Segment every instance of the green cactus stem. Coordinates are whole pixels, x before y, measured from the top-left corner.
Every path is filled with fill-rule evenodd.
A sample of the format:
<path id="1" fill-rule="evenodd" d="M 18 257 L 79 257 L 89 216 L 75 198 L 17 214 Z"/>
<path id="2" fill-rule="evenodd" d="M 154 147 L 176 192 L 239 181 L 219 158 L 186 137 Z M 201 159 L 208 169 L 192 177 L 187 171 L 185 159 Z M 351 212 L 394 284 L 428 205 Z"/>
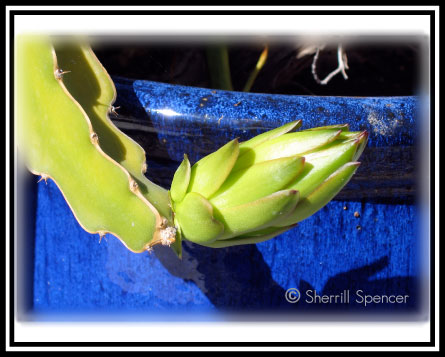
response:
<path id="1" fill-rule="evenodd" d="M 93 52 L 90 46 L 78 39 L 69 41 L 63 39 L 53 42 L 58 62 L 60 67 L 70 71 L 73 75 L 63 76 L 63 82 L 69 92 L 82 107 L 87 114 L 95 131 L 101 139 L 100 145 L 104 152 L 125 168 L 137 183 L 141 193 L 146 199 L 158 211 L 161 216 L 167 220 L 166 226 L 173 226 L 172 212 L 169 206 L 168 191 L 150 181 L 144 175 L 147 169 L 145 152 L 141 146 L 118 129 L 109 118 L 109 114 L 116 110 L 113 106 L 116 96 L 116 89 L 110 77 Z M 174 250 L 181 255 L 181 240 L 172 241 Z"/>
<path id="2" fill-rule="evenodd" d="M 110 232 L 121 240 L 130 251 L 139 252 L 150 249 L 153 244 L 165 242 L 165 231 L 169 223 L 141 192 L 140 185 L 126 169 L 101 148 L 101 141 L 107 142 L 108 136 L 97 133 L 87 113 L 64 86 L 64 76 L 75 76 L 76 67 L 70 70 L 59 67 L 54 49 L 46 36 L 20 36 L 16 38 L 15 67 L 15 105 L 18 148 L 31 172 L 40 176 L 44 179 L 51 178 L 58 186 L 79 223 L 89 233 L 98 233 L 101 237 Z M 114 93 L 108 98 L 101 98 L 103 106 L 108 108 Z"/>

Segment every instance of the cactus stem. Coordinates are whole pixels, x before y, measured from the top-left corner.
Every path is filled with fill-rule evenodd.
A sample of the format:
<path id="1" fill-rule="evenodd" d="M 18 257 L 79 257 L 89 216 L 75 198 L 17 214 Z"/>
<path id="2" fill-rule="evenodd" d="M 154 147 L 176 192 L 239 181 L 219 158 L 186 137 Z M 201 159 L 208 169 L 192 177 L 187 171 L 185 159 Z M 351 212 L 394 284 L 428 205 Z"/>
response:
<path id="1" fill-rule="evenodd" d="M 77 106 L 82 113 L 87 123 L 90 134 L 90 138 L 93 144 L 101 155 L 118 167 L 125 173 L 129 182 L 129 189 L 144 202 L 155 215 L 156 225 L 155 237 L 152 241 L 153 243 L 147 245 L 140 250 L 134 250 L 127 246 L 126 242 L 118 235 L 114 232 L 106 232 L 113 234 L 121 241 L 122 241 L 127 248 L 134 252 L 140 252 L 144 250 L 149 246 L 156 244 L 161 240 L 157 237 L 156 237 L 159 233 L 161 217 L 157 210 L 142 194 L 139 189 L 139 186 L 135 180 L 131 178 L 130 173 L 121 165 L 113 160 L 109 155 L 104 152 L 97 142 L 93 141 L 94 134 L 97 134 L 93 130 L 92 123 L 84 109 L 71 94 L 66 87 L 63 80 L 63 74 L 71 72 L 72 71 L 64 71 L 59 68 L 57 64 L 57 57 L 54 48 L 52 48 L 52 52 L 54 67 L 54 73 L 62 89 L 65 93 Z M 92 232 L 88 230 L 81 224 L 82 227 L 90 233 L 98 233 L 96 232 Z M 80 224 L 80 222 L 75 214 L 75 217 Z"/>

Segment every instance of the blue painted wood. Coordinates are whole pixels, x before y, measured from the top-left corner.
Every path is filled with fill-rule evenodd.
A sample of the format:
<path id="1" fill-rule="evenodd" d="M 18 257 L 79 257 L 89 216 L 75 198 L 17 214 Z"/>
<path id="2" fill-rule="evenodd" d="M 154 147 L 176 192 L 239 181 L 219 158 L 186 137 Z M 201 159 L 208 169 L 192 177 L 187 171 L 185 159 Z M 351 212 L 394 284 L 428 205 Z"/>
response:
<path id="1" fill-rule="evenodd" d="M 205 248 L 189 242 L 184 243 L 182 262 L 167 248 L 158 246 L 153 254 L 135 254 L 127 251 L 119 241 L 110 235 L 100 245 L 98 236 L 88 234 L 78 225 L 55 184 L 40 182 L 37 191 L 34 275 L 34 310 L 45 314 L 75 312 L 71 319 L 83 312 L 88 315 L 100 313 L 108 314 L 134 313 L 134 317 L 145 319 L 182 318 L 182 313 L 193 313 L 185 318 L 207 318 L 217 311 L 256 312 L 286 312 L 286 319 L 300 319 L 312 312 L 358 312 L 362 319 L 373 318 L 376 311 L 409 313 L 417 310 L 419 303 L 416 287 L 419 274 L 419 253 L 418 212 L 415 205 L 391 202 L 377 203 L 365 199 L 357 201 L 334 201 L 287 233 L 264 243 L 220 249 Z M 246 138 L 294 119 L 303 119 L 304 127 L 349 122 L 352 130 L 367 129 L 370 133 L 370 148 L 408 146 L 415 146 L 418 121 L 416 115 L 418 100 L 414 97 L 392 98 L 340 98 L 298 97 L 234 93 L 176 86 L 151 82 L 116 79 L 118 102 L 130 125 L 140 124 L 145 131 L 143 120 L 150 120 L 160 143 L 164 143 L 172 160 L 180 161 L 185 151 L 195 160 L 205 153 L 197 149 L 203 144 L 216 147 L 235 136 Z M 371 295 L 410 295 L 406 303 L 365 305 L 355 302 L 357 289 Z M 350 303 L 312 304 L 307 302 L 307 293 L 314 290 L 319 294 L 339 295 L 348 288 L 352 294 Z M 291 304 L 284 298 L 288 288 L 299 288 L 302 297 L 298 303 Z M 163 166 L 162 162 L 151 161 L 149 155 L 148 168 Z M 360 212 L 360 217 L 355 217 L 353 212 Z"/>

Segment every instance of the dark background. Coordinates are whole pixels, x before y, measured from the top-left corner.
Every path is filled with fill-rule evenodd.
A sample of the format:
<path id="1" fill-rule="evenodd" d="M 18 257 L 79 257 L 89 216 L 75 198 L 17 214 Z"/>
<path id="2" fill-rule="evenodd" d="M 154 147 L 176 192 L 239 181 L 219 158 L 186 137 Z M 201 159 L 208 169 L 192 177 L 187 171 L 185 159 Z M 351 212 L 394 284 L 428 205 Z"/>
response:
<path id="1" fill-rule="evenodd" d="M 307 95 L 368 96 L 400 96 L 415 95 L 419 85 L 419 70 L 422 47 L 419 39 L 400 39 L 394 40 L 383 38 L 379 39 L 357 38 L 342 41 L 348 60 L 347 81 L 339 73 L 326 85 L 320 85 L 315 81 L 311 72 L 313 57 L 311 53 L 300 58 L 296 57 L 304 48 L 315 46 L 323 41 L 307 39 L 265 40 L 254 38 L 248 40 L 231 39 L 223 43 L 228 43 L 230 68 L 234 90 L 241 91 L 250 73 L 254 67 L 266 43 L 270 46 L 267 61 L 254 82 L 251 92 L 264 93 Z M 97 56 L 111 76 L 119 76 L 136 79 L 142 79 L 168 83 L 211 88 L 206 52 L 207 40 L 194 38 L 179 41 L 171 38 L 156 39 L 149 43 L 139 38 L 125 39 L 119 38 L 107 41 L 99 40 L 93 48 Z M 339 41 L 329 40 L 319 55 L 317 66 L 317 74 L 321 80 L 337 67 L 337 48 Z"/>

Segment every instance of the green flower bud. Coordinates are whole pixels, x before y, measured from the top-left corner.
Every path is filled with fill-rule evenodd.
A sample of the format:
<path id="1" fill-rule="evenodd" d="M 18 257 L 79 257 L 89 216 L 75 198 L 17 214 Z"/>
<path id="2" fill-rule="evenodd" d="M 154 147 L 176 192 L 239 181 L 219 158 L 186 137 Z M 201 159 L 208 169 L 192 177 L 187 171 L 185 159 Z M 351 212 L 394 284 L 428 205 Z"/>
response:
<path id="1" fill-rule="evenodd" d="M 245 142 L 240 143 L 235 139 L 191 166 L 186 154 L 174 177 L 170 193 L 172 209 L 175 215 L 174 220 L 181 237 L 199 244 L 215 248 L 244 244 L 252 244 L 264 241 L 282 233 L 296 225 L 300 221 L 315 213 L 329 202 L 348 182 L 359 166 L 357 160 L 365 148 L 368 136 L 367 132 L 350 132 L 348 125 L 334 125 L 293 132 L 301 126 L 301 121 L 296 121 L 257 136 Z"/>

